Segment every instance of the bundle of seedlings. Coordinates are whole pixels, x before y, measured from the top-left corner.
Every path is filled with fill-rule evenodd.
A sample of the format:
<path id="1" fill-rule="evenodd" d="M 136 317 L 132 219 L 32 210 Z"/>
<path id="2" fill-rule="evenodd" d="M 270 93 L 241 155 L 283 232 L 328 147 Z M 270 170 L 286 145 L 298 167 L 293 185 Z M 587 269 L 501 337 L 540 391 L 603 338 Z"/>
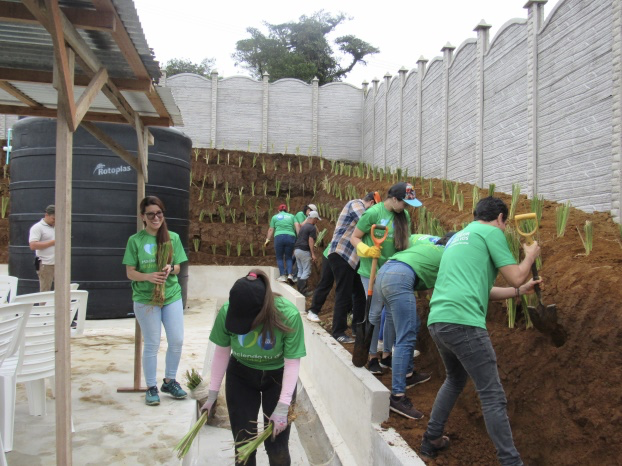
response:
<path id="1" fill-rule="evenodd" d="M 161 271 L 169 264 L 172 259 L 172 245 L 170 241 L 158 244 L 158 248 L 156 256 L 157 267 L 157 271 Z M 163 307 L 165 300 L 165 283 L 160 284 L 155 284 L 153 291 L 151 303 L 155 306 Z"/>
<path id="2" fill-rule="evenodd" d="M 274 424 L 270 421 L 261 433 L 260 433 L 258 428 L 256 434 L 250 438 L 239 442 L 235 442 L 236 454 L 236 462 L 245 465 L 257 448 L 272 436 Z M 295 408 L 295 401 L 289 406 L 288 417 L 288 425 L 292 424 L 296 417 L 294 412 Z"/>
<path id="3" fill-rule="evenodd" d="M 207 400 L 209 391 L 209 385 L 194 368 L 190 371 L 186 371 L 186 384 L 189 390 L 189 396 L 193 399 L 197 400 L 197 412 L 200 413 L 200 409 Z M 177 451 L 177 456 L 180 460 L 187 454 L 194 440 L 211 415 L 212 418 L 216 409 L 216 401 L 209 412 L 205 411 L 199 416 L 197 421 L 175 447 L 174 450 Z"/>

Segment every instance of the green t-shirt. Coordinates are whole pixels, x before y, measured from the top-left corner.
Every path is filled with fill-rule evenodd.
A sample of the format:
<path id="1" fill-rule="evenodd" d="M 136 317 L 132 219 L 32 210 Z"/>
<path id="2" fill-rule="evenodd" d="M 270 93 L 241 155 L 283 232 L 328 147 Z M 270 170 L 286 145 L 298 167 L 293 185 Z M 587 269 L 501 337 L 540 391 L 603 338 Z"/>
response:
<path id="1" fill-rule="evenodd" d="M 357 223 L 356 227 L 365 233 L 362 240 L 366 245 L 371 246 L 375 245 L 370 235 L 371 227 L 375 224 L 388 226 L 389 230 L 388 234 L 381 246 L 381 256 L 378 260 L 378 267 L 382 266 L 387 259 L 397 252 L 395 249 L 394 238 L 393 221 L 394 213 L 386 209 L 383 201 L 369 208 L 365 211 Z M 361 258 L 358 273 L 362 276 L 369 278 L 371 271 L 372 258 Z M 410 216 L 407 210 L 404 210 L 407 219 L 408 227 L 408 231 L 410 234 Z M 382 238 L 384 231 L 376 229 L 375 234 L 376 238 Z"/>
<path id="2" fill-rule="evenodd" d="M 304 212 L 301 211 L 295 214 L 295 223 L 301 224 L 305 221 L 307 217 Z"/>
<path id="3" fill-rule="evenodd" d="M 296 236 L 296 232 L 294 224 L 295 222 L 295 216 L 287 212 L 280 212 L 273 216 L 270 222 L 270 228 L 274 228 L 274 236 L 285 234 Z"/>
<path id="4" fill-rule="evenodd" d="M 417 280 L 415 290 L 424 290 L 434 288 L 441 260 L 445 247 L 433 244 L 440 238 L 434 236 L 426 235 L 411 235 L 409 248 L 403 251 L 398 252 L 389 258 L 391 260 L 396 260 L 404 263 L 410 266 L 416 274 Z"/>
<path id="5" fill-rule="evenodd" d="M 491 225 L 474 221 L 463 230 L 455 234 L 448 243 L 442 258 L 434 291 L 430 304 L 430 311 L 428 319 L 428 325 L 439 322 L 450 323 L 486 328 L 486 316 L 490 292 L 497 276 L 499 268 L 516 263 L 501 229 Z"/>
<path id="6" fill-rule="evenodd" d="M 254 329 L 245 335 L 239 335 L 229 332 L 225 327 L 226 316 L 228 311 L 229 302 L 225 303 L 220 309 L 209 337 L 210 341 L 222 347 L 231 347 L 232 354 L 239 362 L 248 367 L 260 370 L 274 370 L 284 367 L 284 358 L 291 359 L 297 359 L 305 356 L 306 352 L 302 319 L 298 310 L 292 303 L 283 297 L 276 296 L 274 301 L 283 318 L 283 322 L 293 330 L 285 333 L 275 328 L 275 338 L 267 338 L 264 343 L 261 338 L 262 325 Z"/>
<path id="7" fill-rule="evenodd" d="M 142 230 L 129 238 L 122 262 L 125 265 L 135 267 L 138 272 L 145 273 L 152 273 L 157 271 L 156 254 L 157 250 L 156 237 L 148 233 L 147 230 Z M 148 281 L 132 281 L 133 301 L 145 304 L 150 304 L 152 300 L 153 289 L 155 285 Z M 164 306 L 182 298 L 181 288 L 179 284 L 177 275 L 169 274 L 165 284 L 165 299 Z M 182 245 L 178 234 L 171 231 L 169 231 L 173 251 L 172 264 L 174 265 L 179 264 L 188 260 Z"/>

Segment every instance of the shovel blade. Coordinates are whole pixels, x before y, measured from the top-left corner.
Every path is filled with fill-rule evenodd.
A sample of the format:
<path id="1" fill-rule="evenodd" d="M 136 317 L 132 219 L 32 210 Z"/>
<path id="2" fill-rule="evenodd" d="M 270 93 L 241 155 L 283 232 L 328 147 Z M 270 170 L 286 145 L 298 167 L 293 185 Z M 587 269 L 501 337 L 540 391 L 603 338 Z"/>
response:
<path id="1" fill-rule="evenodd" d="M 553 343 L 556 347 L 560 347 L 565 343 L 567 336 L 565 331 L 558 321 L 556 305 L 552 304 L 553 305 L 544 306 L 541 302 L 537 307 L 528 307 L 529 315 L 534 326 L 538 331 L 546 335 L 550 336 Z"/>

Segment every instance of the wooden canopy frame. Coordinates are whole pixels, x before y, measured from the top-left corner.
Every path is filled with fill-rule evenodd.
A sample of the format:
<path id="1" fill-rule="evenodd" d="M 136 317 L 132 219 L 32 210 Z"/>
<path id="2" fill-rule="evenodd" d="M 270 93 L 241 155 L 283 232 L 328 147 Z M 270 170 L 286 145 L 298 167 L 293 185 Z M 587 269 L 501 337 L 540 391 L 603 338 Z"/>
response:
<path id="1" fill-rule="evenodd" d="M 146 66 L 111 0 L 91 0 L 92 9 L 60 6 L 58 0 L 23 0 L 19 3 L 0 0 L 0 23 L 14 23 L 39 26 L 45 29 L 52 39 L 54 59 L 53 71 L 42 69 L 17 69 L 0 62 L 0 88 L 18 101 L 13 105 L 0 104 L 0 113 L 57 118 L 55 183 L 56 229 L 55 307 L 56 372 L 55 383 L 56 407 L 56 463 L 64 465 L 72 465 L 71 430 L 71 365 L 69 313 L 71 265 L 72 177 L 73 134 L 80 125 L 137 171 L 137 204 L 145 195 L 145 186 L 148 180 L 148 147 L 154 140 L 146 126 L 173 126 L 173 118 L 154 86 L 153 81 L 157 76 Z M 116 59 L 125 61 L 134 76 L 111 78 L 109 71 L 98 58 L 96 52 L 79 33 L 78 29 L 97 31 L 109 34 L 120 51 Z M 132 154 L 97 126 L 93 122 L 127 123 L 135 129 L 137 141 L 137 156 Z M 56 107 L 43 104 L 22 90 L 15 83 L 31 83 L 53 87 L 57 94 Z M 139 326 L 136 322 L 134 386 L 120 391 L 141 391 L 141 334 Z M 143 93 L 157 116 L 136 110 L 124 96 L 121 91 Z M 109 112 L 89 110 L 100 92 L 112 103 L 114 110 Z M 85 87 L 78 100 L 73 97 L 75 87 Z M 137 217 L 137 231 L 143 228 L 141 220 Z M 76 64 L 81 72 L 76 74 Z"/>

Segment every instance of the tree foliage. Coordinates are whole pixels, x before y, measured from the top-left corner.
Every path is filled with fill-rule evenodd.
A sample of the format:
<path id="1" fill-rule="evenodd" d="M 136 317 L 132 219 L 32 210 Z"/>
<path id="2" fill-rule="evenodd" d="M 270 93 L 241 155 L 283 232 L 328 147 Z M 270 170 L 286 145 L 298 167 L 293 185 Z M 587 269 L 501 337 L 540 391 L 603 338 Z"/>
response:
<path id="1" fill-rule="evenodd" d="M 279 24 L 264 23 L 268 30 L 267 36 L 257 28 L 248 28 L 247 31 L 251 37 L 237 42 L 236 52 L 232 55 L 237 64 L 250 71 L 255 78 L 260 79 L 265 72 L 269 73 L 271 82 L 283 78 L 296 78 L 309 83 L 316 75 L 320 85 L 343 80 L 357 63 L 366 64 L 365 57 L 377 53 L 379 49 L 353 35 L 347 35 L 335 38 L 334 43 L 342 54 L 351 58 L 348 66 L 342 67 L 336 54 L 327 38 L 340 24 L 349 19 L 343 13 L 333 16 L 321 10 L 310 16 L 302 15 L 298 21 Z"/>
<path id="2" fill-rule="evenodd" d="M 166 73 L 168 77 L 178 74 L 185 73 L 194 73 L 206 77 L 210 77 L 211 72 L 215 65 L 215 59 L 211 58 L 204 58 L 198 65 L 187 59 L 180 59 L 174 58 L 165 63 L 161 70 Z"/>

